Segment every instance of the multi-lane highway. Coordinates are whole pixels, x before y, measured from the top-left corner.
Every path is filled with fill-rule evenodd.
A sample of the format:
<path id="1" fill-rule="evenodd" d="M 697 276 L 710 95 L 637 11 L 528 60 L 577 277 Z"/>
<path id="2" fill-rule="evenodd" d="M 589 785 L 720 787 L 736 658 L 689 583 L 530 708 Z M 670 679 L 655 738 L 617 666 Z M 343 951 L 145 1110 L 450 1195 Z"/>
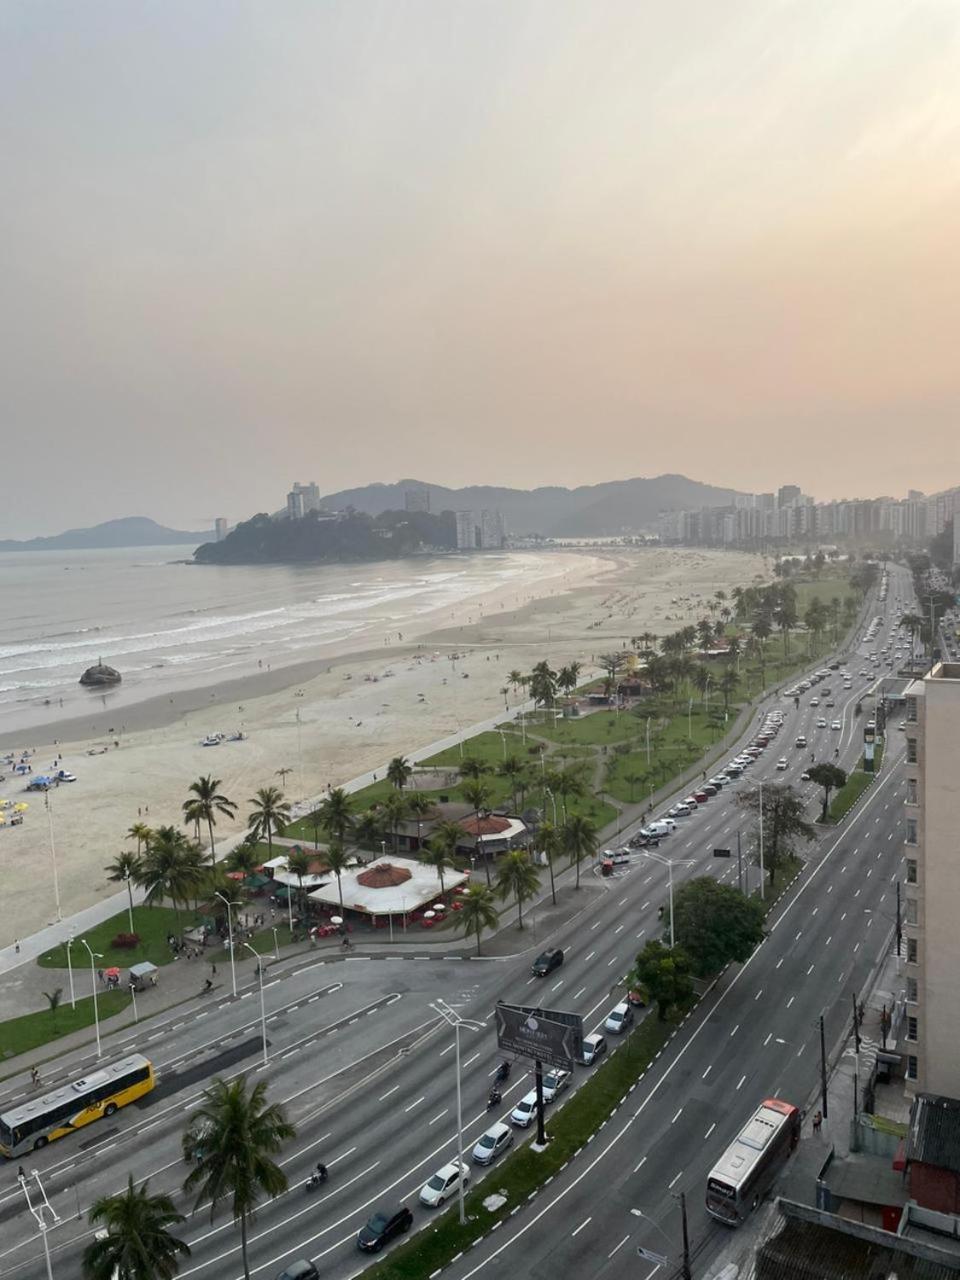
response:
<path id="1" fill-rule="evenodd" d="M 62 1220 L 50 1235 L 55 1261 L 70 1276 L 90 1235 L 85 1212 L 95 1197 L 121 1189 L 128 1171 L 176 1194 L 187 1171 L 179 1144 L 186 1114 L 212 1075 L 266 1074 L 272 1098 L 284 1101 L 298 1132 L 281 1157 L 292 1189 L 261 1209 L 250 1235 L 253 1274 L 271 1280 L 291 1258 L 310 1257 L 326 1275 L 348 1276 L 359 1268 L 355 1235 L 373 1209 L 407 1203 L 421 1226 L 431 1215 L 415 1202 L 421 1185 L 456 1152 L 453 1036 L 430 1006 L 440 996 L 486 1029 L 463 1033 L 463 1104 L 467 1150 L 497 1115 L 506 1115 L 532 1081 L 518 1066 L 512 1073 L 499 1113 L 487 1113 L 485 1102 L 497 1056 L 490 1014 L 495 1000 L 538 1001 L 582 1014 L 586 1031 L 599 1028 L 644 940 L 661 932 L 656 912 L 666 899 L 666 868 L 638 854 L 610 879 L 595 878 L 582 911 L 554 940 L 566 950 L 565 966 L 543 981 L 529 976 L 531 953 L 506 959 L 475 959 L 452 944 L 450 954 L 298 958 L 272 968 L 266 990 L 270 1062 L 262 1067 L 257 990 L 148 1022 L 120 1043 L 150 1054 L 160 1072 L 160 1086 L 147 1101 L 31 1157 Z M 818 1017 L 825 1013 L 829 1042 L 838 1037 L 849 1011 L 851 991 L 862 991 L 887 938 L 901 851 L 897 758 L 903 740 L 892 730 L 883 775 L 851 819 L 812 850 L 807 870 L 771 916 L 770 936 L 745 967 L 724 976 L 597 1139 L 526 1210 L 458 1262 L 448 1274 L 463 1277 L 508 1266 L 516 1273 L 538 1275 L 560 1265 L 589 1274 L 636 1275 L 636 1243 L 663 1252 L 678 1233 L 674 1193 L 687 1190 L 696 1247 L 709 1252 L 717 1233 L 701 1209 L 706 1170 L 758 1099 L 775 1092 L 804 1104 L 817 1084 L 819 1064 Z M 818 790 L 798 781 L 812 754 L 851 765 L 859 753 L 860 722 L 853 709 L 869 683 L 856 675 L 865 662 L 859 655 L 847 663 L 854 679 L 847 693 L 833 680 L 836 707 L 825 713 L 808 703 L 818 690 L 776 703 L 785 720 L 780 734 L 744 777 L 685 820 L 658 852 L 691 862 L 674 880 L 706 873 L 736 883 L 737 863 L 713 859 L 713 847 L 733 844 L 746 821 L 735 795 L 761 780 L 794 782 L 816 802 Z M 240 1276 L 238 1235 L 228 1215 L 192 1217 L 184 1232 L 193 1252 L 180 1274 L 230 1278 Z M 45 1275 L 36 1232 L 11 1178 L 0 1194 L 0 1275 L 31 1277 Z M 909 601 L 909 576 L 894 565 L 881 630 L 890 629 L 897 600 Z M 328 1184 L 312 1195 L 302 1189 L 311 1168 L 321 1157 L 331 1171 Z M 90 1064 L 65 1061 L 65 1076 Z M 792 746 L 799 732 L 807 737 L 807 749 Z"/>

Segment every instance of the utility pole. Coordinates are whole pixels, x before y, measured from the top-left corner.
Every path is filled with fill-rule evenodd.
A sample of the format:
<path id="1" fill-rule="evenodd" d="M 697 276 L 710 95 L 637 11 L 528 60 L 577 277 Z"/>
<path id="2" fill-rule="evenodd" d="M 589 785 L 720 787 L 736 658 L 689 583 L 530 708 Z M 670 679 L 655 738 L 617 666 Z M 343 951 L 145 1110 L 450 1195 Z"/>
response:
<path id="1" fill-rule="evenodd" d="M 826 1062 L 825 1039 L 825 1028 L 824 1017 L 821 1013 L 820 1020 L 821 1076 L 821 1090 L 822 1100 L 821 1107 L 823 1119 L 827 1119 L 828 1115 L 827 1078 Z"/>
<path id="2" fill-rule="evenodd" d="M 50 1225 L 55 1225 L 60 1222 L 60 1218 L 49 1202 L 38 1171 L 33 1170 L 33 1176 L 39 1196 L 36 1206 L 32 1203 L 26 1174 L 21 1171 L 18 1176 L 18 1181 L 30 1212 L 39 1227 L 45 1257 L 47 1280 L 53 1280 L 53 1275 L 49 1244 L 47 1234 Z M 48 1224 L 46 1218 L 48 1210 L 53 1224 Z"/>
<path id="3" fill-rule="evenodd" d="M 853 1016 L 853 1030 L 855 1046 L 855 1052 L 859 1055 L 861 1047 L 861 1042 L 856 992 L 852 992 Z"/>
<path id="4" fill-rule="evenodd" d="M 681 1206 L 683 1249 L 681 1274 L 682 1280 L 692 1280 L 687 1217 L 685 1197 L 685 1193 L 681 1192 L 679 1197 Z"/>
<path id="5" fill-rule="evenodd" d="M 535 1061 L 535 1077 L 537 1112 L 537 1144 L 542 1147 L 546 1145 L 546 1139 L 544 1117 L 543 1081 L 542 1063 L 539 1059 Z"/>
<path id="6" fill-rule="evenodd" d="M 741 833 L 738 829 L 737 836 L 738 877 L 738 889 L 741 894 L 743 893 L 742 860 L 741 837 Z"/>
<path id="7" fill-rule="evenodd" d="M 898 960 L 901 955 L 902 926 L 901 911 L 901 890 L 900 881 L 897 879 L 896 886 L 896 953 Z"/>

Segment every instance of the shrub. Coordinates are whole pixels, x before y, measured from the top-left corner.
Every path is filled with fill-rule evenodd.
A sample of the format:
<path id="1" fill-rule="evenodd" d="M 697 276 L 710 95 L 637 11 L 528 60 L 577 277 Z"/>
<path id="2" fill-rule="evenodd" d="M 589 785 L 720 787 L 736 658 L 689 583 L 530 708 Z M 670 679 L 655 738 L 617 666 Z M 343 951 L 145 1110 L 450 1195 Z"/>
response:
<path id="1" fill-rule="evenodd" d="M 136 949 L 140 944 L 140 936 L 135 933 L 120 933 L 112 939 L 110 946 L 114 949 L 129 950 Z"/>

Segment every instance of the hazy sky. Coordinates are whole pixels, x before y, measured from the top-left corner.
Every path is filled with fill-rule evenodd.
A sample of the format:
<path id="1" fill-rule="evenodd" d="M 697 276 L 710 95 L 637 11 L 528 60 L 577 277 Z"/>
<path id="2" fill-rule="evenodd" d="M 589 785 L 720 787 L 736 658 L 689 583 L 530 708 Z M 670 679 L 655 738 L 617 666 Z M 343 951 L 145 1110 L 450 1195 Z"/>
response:
<path id="1" fill-rule="evenodd" d="M 316 479 L 322 490 L 413 475 L 441 483 L 572 484 L 670 471 L 753 490 L 795 481 L 817 497 L 929 491 L 960 482 L 960 4 L 952 0 L 273 0 L 5 0 L 0 7 L 0 421 L 2 432 L 0 535 L 44 532 L 120 514 L 146 514 L 187 528 L 279 506 L 292 479 Z"/>

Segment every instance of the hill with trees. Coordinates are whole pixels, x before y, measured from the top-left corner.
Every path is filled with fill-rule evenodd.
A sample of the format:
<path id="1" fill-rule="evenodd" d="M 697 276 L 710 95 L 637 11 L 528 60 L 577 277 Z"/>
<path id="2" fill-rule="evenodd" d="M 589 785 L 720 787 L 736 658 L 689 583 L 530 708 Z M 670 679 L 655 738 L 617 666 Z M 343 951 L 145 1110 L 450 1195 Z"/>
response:
<path id="1" fill-rule="evenodd" d="M 420 553 L 449 550 L 456 547 L 456 522 L 452 511 L 435 515 L 424 512 L 386 511 L 375 517 L 361 512 L 352 512 L 333 518 L 314 511 L 299 519 L 279 518 L 260 513 L 236 526 L 223 541 L 204 543 L 193 553 L 197 564 L 328 563 L 372 561 L 401 558 Z"/>

